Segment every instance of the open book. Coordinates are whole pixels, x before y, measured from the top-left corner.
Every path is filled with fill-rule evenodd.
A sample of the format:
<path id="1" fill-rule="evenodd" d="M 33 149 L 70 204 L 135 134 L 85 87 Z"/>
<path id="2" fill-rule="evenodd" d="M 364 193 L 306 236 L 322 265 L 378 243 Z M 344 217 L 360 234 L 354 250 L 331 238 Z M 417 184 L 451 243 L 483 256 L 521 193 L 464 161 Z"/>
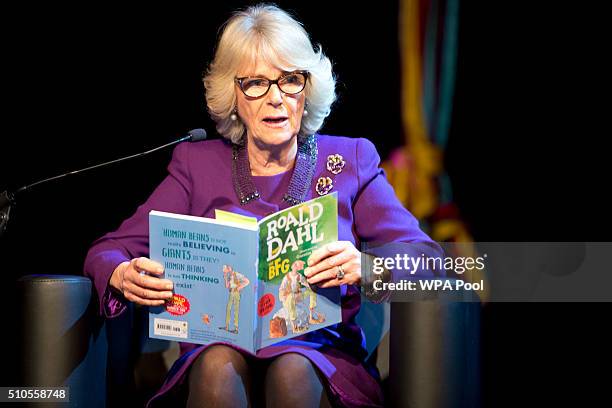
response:
<path id="1" fill-rule="evenodd" d="M 174 282 L 174 297 L 163 306 L 150 308 L 149 321 L 149 337 L 203 344 L 222 342 L 234 344 L 252 352 L 273 344 L 341 321 L 340 287 L 324 288 L 309 285 L 304 275 L 307 260 L 313 250 L 338 239 L 337 193 L 333 193 L 297 205 L 270 215 L 258 221 L 254 218 L 217 210 L 214 219 L 153 211 L 149 213 L 150 258 L 164 265 L 164 277 Z"/>

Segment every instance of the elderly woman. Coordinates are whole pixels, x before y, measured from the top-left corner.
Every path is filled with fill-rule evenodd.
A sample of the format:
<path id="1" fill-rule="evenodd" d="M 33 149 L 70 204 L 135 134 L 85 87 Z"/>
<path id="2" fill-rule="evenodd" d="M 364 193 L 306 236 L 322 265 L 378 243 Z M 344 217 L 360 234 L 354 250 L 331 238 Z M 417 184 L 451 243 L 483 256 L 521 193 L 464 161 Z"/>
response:
<path id="1" fill-rule="evenodd" d="M 314 48 L 301 24 L 277 7 L 262 4 L 234 14 L 225 25 L 214 58 L 204 79 L 207 104 L 219 133 L 227 139 L 177 145 L 168 168 L 169 174 L 133 216 L 122 223 L 118 230 L 98 239 L 89 251 L 84 272 L 94 280 L 100 299 L 100 310 L 108 319 L 120 315 L 128 302 L 151 306 L 163 304 L 172 294 L 172 282 L 161 278 L 163 266 L 148 259 L 148 214 L 151 209 L 214 218 L 214 209 L 220 209 L 260 217 L 333 191 L 338 191 L 339 240 L 311 254 L 305 274 L 310 285 L 340 286 L 342 298 L 342 323 L 264 348 L 254 355 L 235 346 L 221 343 L 205 346 L 182 343 L 180 357 L 170 371 L 162 388 L 148 404 L 154 406 L 170 403 L 189 406 L 240 406 L 255 405 L 309 407 L 323 405 L 346 406 L 382 406 L 382 394 L 377 371 L 365 362 L 364 336 L 354 319 L 360 307 L 361 254 L 357 247 L 363 242 L 418 242 L 436 250 L 436 245 L 419 229 L 417 220 L 400 204 L 379 166 L 379 156 L 369 140 L 317 135 L 335 98 L 335 83 L 330 61 L 319 48 Z"/>

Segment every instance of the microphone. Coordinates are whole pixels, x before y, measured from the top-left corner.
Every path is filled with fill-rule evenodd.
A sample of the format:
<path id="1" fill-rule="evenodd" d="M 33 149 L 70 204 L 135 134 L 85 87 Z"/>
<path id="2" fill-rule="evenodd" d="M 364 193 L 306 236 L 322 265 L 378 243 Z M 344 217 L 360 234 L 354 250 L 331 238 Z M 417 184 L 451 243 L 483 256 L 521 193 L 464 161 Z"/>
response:
<path id="1" fill-rule="evenodd" d="M 186 136 L 190 142 L 197 142 L 202 140 L 206 140 L 207 134 L 205 130 L 201 128 L 197 128 L 190 131 L 188 133 L 189 136 Z"/>
<path id="2" fill-rule="evenodd" d="M 156 151 L 185 141 L 196 142 L 201 141 L 206 139 L 207 135 L 206 131 L 201 128 L 190 130 L 187 135 L 174 141 L 147 151 L 124 157 L 95 165 L 85 168 L 69 172 L 41 180 L 19 188 L 13 193 L 6 190 L 0 194 L 0 237 L 4 231 L 8 222 L 11 205 L 15 205 L 15 196 L 37 185 L 72 175 L 82 173 L 100 167 L 142 156 L 152 153 Z"/>

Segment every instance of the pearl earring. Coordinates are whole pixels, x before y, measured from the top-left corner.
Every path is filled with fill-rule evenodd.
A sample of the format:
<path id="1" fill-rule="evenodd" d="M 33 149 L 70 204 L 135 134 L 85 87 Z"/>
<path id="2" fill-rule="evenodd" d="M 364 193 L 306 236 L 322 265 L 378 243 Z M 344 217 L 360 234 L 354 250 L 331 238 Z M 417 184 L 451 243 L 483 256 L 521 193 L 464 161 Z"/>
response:
<path id="1" fill-rule="evenodd" d="M 308 111 L 305 109 L 304 108 L 303 115 L 304 116 L 308 116 Z"/>
<path id="2" fill-rule="evenodd" d="M 234 110 L 230 116 L 230 118 L 232 121 L 236 121 L 238 119 L 237 112 L 235 109 Z"/>

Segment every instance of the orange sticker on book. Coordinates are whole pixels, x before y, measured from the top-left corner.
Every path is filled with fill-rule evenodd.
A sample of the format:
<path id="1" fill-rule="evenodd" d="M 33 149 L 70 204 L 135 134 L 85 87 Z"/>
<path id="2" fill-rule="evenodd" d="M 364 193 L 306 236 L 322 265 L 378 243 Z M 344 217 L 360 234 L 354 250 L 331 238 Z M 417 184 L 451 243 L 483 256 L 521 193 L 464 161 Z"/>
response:
<path id="1" fill-rule="evenodd" d="M 187 298 L 183 296 L 178 294 L 174 294 L 171 300 L 166 303 L 166 310 L 171 314 L 177 316 L 183 315 L 189 312 L 190 308 L 190 304 Z"/>
<path id="2" fill-rule="evenodd" d="M 258 303 L 258 314 L 261 318 L 262 317 L 268 314 L 273 310 L 275 302 L 275 297 L 271 294 L 265 294 L 265 295 L 261 297 Z"/>

